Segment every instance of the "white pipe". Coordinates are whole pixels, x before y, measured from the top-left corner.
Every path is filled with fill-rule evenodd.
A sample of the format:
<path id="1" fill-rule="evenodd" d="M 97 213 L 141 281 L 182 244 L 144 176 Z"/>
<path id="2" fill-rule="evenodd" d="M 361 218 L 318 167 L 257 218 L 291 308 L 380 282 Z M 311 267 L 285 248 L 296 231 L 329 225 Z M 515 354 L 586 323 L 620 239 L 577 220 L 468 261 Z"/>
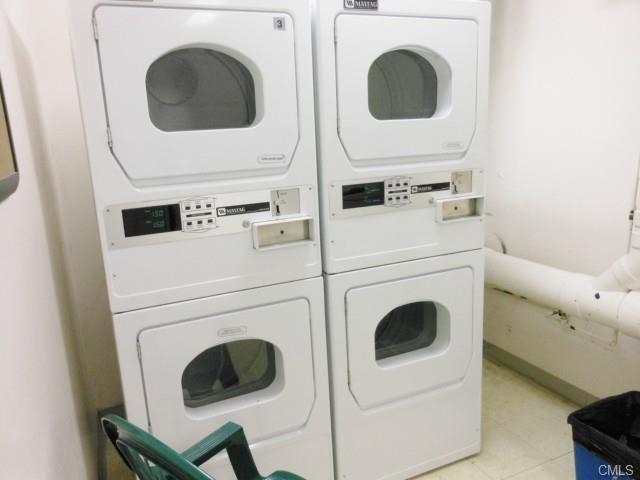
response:
<path id="1" fill-rule="evenodd" d="M 625 255 L 618 259 L 615 263 L 599 276 L 595 278 L 593 284 L 594 288 L 605 291 L 627 292 L 627 291 L 640 289 L 640 225 L 635 225 L 640 222 L 640 210 L 636 210 L 634 217 L 639 217 L 634 223 L 634 227 L 631 238 L 631 244 L 630 251 Z"/>
<path id="2" fill-rule="evenodd" d="M 593 287 L 598 290 L 624 292 L 635 290 L 640 290 L 640 167 L 639 165 L 636 189 L 635 209 L 632 213 L 633 217 L 633 224 L 630 239 L 629 252 L 620 258 L 610 267 L 600 275 L 594 279 Z"/>
<path id="3" fill-rule="evenodd" d="M 640 340 L 640 292 L 599 291 L 593 287 L 594 281 L 593 277 L 561 270 L 485 249 L 486 255 L 486 283 L 496 288 L 522 297 L 536 304 L 560 310 L 569 315 L 586 319 L 605 325 Z"/>

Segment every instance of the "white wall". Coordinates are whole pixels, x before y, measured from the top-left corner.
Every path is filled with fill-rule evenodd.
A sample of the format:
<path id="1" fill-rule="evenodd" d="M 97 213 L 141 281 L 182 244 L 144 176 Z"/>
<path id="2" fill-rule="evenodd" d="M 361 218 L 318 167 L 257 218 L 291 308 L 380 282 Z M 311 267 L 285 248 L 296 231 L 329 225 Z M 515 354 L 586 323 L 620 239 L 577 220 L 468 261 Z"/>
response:
<path id="1" fill-rule="evenodd" d="M 51 179 L 55 194 L 54 200 L 60 213 L 59 220 L 63 236 L 62 246 L 66 268 L 78 349 L 82 364 L 89 405 L 94 416 L 98 410 L 122 403 L 122 397 L 113 332 L 99 243 L 91 183 L 71 51 L 66 0 L 4 0 L 13 5 L 13 18 L 17 28 L 22 31 L 26 49 L 32 58 L 35 81 L 35 94 L 38 98 L 43 125 L 43 134 L 47 158 L 51 165 Z"/>
<path id="2" fill-rule="evenodd" d="M 22 12 L 17 4 L 0 0 L 0 65 L 19 165 L 21 180 L 17 193 L 0 204 L 0 381 L 0 479 L 94 479 L 93 449 L 78 360 L 75 349 L 56 218 L 41 132 L 37 102 L 32 88 L 34 80 L 31 60 L 26 52 L 22 33 L 9 28 L 2 12 L 5 8 L 18 20 Z"/>
<path id="3" fill-rule="evenodd" d="M 122 403 L 122 395 L 104 272 L 101 255 L 92 189 L 71 51 L 66 0 L 38 0 L 42 12 L 35 17 L 37 36 L 33 41 L 32 48 L 37 61 L 39 71 L 50 80 L 38 84 L 42 101 L 43 119 L 47 126 L 46 136 L 51 161 L 55 166 L 54 180 L 57 186 L 59 207 L 64 214 L 60 219 L 65 231 L 64 241 L 73 305 L 74 317 L 77 323 L 78 340 L 85 370 L 91 405 L 97 410 Z"/>
<path id="4" fill-rule="evenodd" d="M 640 156 L 640 4 L 637 0 L 493 0 L 493 21 L 491 115 L 491 152 L 488 173 L 488 226 L 504 240 L 510 254 L 556 267 L 589 274 L 599 273 L 626 251 L 630 227 L 627 216 L 633 205 L 636 173 Z M 624 337 L 614 346 L 584 334 L 585 327 L 593 335 L 610 339 L 611 333 L 573 318 L 576 332 L 549 318 L 551 312 L 495 292 L 487 292 L 485 339 L 596 396 L 640 387 L 640 343 Z"/>
<path id="5" fill-rule="evenodd" d="M 47 179 L 52 191 L 47 201 L 58 213 L 56 223 L 61 235 L 60 250 L 69 302 L 68 311 L 72 319 L 75 347 L 79 359 L 81 380 L 86 400 L 86 423 L 90 430 L 87 440 L 92 456 L 95 452 L 98 432 L 95 427 L 99 410 L 123 403 L 113 333 L 100 250 L 90 177 L 69 38 L 66 0 L 0 0 L 4 4 L 14 29 L 21 42 L 21 55 L 29 60 L 33 83 L 29 94 L 36 103 L 41 124 L 42 154 L 48 166 Z M 95 462 L 90 469 L 92 475 L 96 472 Z"/>

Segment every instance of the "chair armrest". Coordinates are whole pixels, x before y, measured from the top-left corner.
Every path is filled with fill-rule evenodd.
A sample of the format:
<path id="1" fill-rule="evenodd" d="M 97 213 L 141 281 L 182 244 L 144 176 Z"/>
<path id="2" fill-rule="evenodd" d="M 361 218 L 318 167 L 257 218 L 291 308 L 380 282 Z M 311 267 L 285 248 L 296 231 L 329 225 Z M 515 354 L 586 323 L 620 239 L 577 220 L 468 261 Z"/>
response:
<path id="1" fill-rule="evenodd" d="M 192 463 L 199 466 L 217 454 L 231 445 L 233 439 L 242 431 L 242 427 L 232 422 L 229 422 L 204 438 L 182 453 L 185 458 Z"/>
<path id="2" fill-rule="evenodd" d="M 226 449 L 231 465 L 238 480 L 259 480 L 263 478 L 259 474 L 242 427 L 234 423 L 230 422 L 222 427 L 199 442 L 183 453 L 184 456 L 195 465 L 199 466 L 221 451 Z"/>

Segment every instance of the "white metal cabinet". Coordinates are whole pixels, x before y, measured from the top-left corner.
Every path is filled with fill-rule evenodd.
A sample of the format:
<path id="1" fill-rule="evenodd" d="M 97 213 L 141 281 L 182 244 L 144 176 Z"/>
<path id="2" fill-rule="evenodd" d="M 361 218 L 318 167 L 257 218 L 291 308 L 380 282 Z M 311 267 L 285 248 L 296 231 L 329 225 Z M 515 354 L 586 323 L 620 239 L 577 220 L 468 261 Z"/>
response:
<path id="1" fill-rule="evenodd" d="M 332 480 L 333 472 L 326 337 L 322 278 L 315 278 L 128 312 L 114 315 L 114 327 L 128 420 L 147 430 L 178 451 L 188 447 L 228 421 L 235 421 L 243 426 L 261 473 L 266 474 L 279 469 L 289 470 L 309 479 Z M 233 379 L 218 370 L 221 363 L 211 357 L 200 363 L 195 371 L 191 368 L 204 352 L 230 347 L 225 363 L 233 356 Z M 217 479 L 232 480 L 236 478 L 225 455 L 218 455 L 203 467 Z M 257 362 L 246 362 L 242 355 L 256 355 L 255 342 L 273 345 L 273 355 L 265 355 Z M 207 395 L 198 397 L 186 394 L 196 388 L 207 389 Z"/>
<path id="2" fill-rule="evenodd" d="M 71 37 L 111 310 L 120 312 L 318 276 L 321 270 L 314 116 L 310 4 L 296 0 L 155 0 L 151 2 L 120 0 L 70 0 Z M 263 246 L 264 231 L 278 234 Z"/>
<path id="3" fill-rule="evenodd" d="M 321 204 L 323 267 L 326 273 L 332 274 L 480 248 L 483 243 L 484 168 L 488 153 L 488 89 L 491 3 L 486 1 L 466 0 L 400 0 L 348 4 L 341 0 L 315 0 L 314 33 L 317 119 Z M 452 222 L 445 212 L 456 209 L 473 213 L 457 216 Z M 467 178 L 466 188 L 456 184 L 458 178 Z"/>
<path id="4" fill-rule="evenodd" d="M 345 480 L 403 480 L 478 452 L 480 447 L 483 274 L 483 251 L 476 250 L 325 276 L 327 302 L 329 353 L 336 477 Z"/>

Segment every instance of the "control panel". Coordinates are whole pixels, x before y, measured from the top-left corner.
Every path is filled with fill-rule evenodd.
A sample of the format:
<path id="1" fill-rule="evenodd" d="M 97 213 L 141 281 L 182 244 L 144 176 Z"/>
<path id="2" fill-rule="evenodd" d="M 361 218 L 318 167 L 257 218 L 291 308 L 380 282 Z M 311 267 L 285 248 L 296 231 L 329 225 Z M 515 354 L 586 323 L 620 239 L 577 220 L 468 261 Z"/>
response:
<path id="1" fill-rule="evenodd" d="M 215 197 L 204 197 L 185 200 L 180 202 L 180 206 L 182 227 L 182 231 L 187 232 L 202 232 L 217 227 L 216 218 L 214 207 Z"/>
<path id="2" fill-rule="evenodd" d="M 412 179 L 409 177 L 396 177 L 385 180 L 385 199 L 386 197 L 385 205 L 392 207 L 400 207 L 411 203 L 412 186 L 411 183 Z"/>
<path id="3" fill-rule="evenodd" d="M 314 194 L 309 186 L 291 188 L 199 196 L 162 202 L 145 202 L 140 204 L 111 206 L 105 209 L 105 221 L 110 249 L 114 249 L 184 240 L 206 236 L 231 234 L 245 231 L 254 238 L 254 248 L 259 249 L 312 240 L 313 232 L 311 217 L 305 213 L 305 206 L 314 204 Z"/>
<path id="4" fill-rule="evenodd" d="M 338 218 L 377 214 L 390 213 L 398 210 L 424 208 L 437 208 L 439 212 L 444 206 L 444 213 L 437 215 L 438 221 L 445 221 L 470 217 L 478 217 L 482 215 L 483 182 L 479 180 L 483 171 L 453 171 L 421 173 L 410 176 L 398 176 L 372 179 L 362 182 L 335 182 L 331 184 L 331 214 L 333 218 Z M 454 205 L 446 201 L 454 199 L 458 202 Z"/>

